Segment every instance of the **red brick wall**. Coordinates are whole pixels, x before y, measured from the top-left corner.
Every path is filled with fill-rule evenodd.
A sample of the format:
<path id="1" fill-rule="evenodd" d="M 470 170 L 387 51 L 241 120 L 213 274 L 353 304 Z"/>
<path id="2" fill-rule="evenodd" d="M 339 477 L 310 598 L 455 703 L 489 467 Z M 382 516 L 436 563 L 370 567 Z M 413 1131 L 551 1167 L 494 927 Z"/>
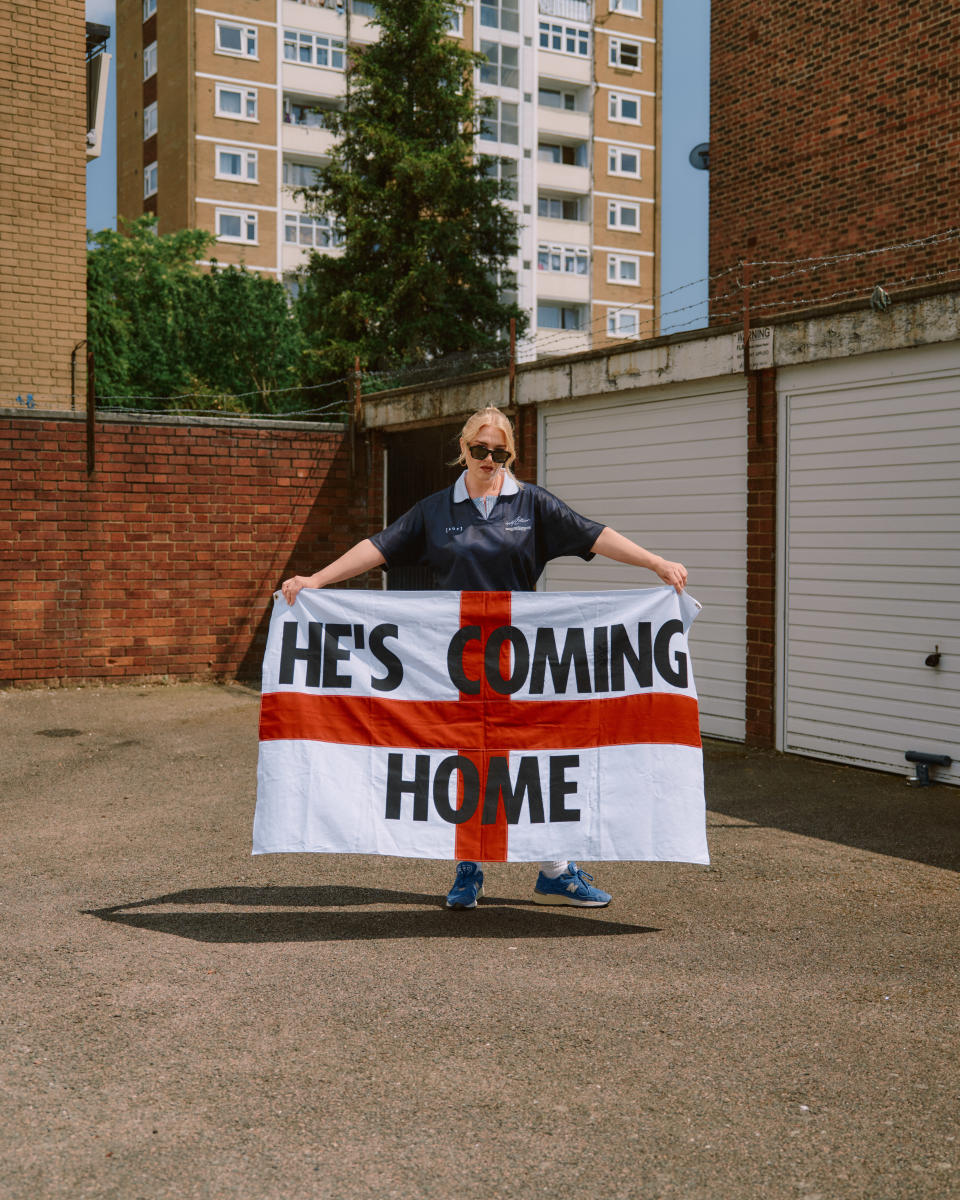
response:
<path id="1" fill-rule="evenodd" d="M 748 377 L 747 500 L 746 709 L 746 743 L 752 745 L 773 746 L 775 741 L 776 683 L 776 534 L 777 512 L 777 416 L 776 371 L 768 369 L 749 373 Z"/>
<path id="2" fill-rule="evenodd" d="M 955 5 L 935 0 L 881 4 L 859 0 L 772 4 L 757 0 L 726 0 L 711 7 L 710 268 L 712 275 L 744 259 L 764 262 L 857 252 L 918 239 L 956 226 L 960 176 L 960 32 Z M 867 296 L 878 281 L 894 293 L 911 284 L 935 283 L 941 271 L 960 278 L 960 239 L 954 237 L 934 245 L 846 259 L 803 274 L 783 265 L 754 269 L 754 279 L 787 276 L 753 290 L 754 323 L 773 312 L 850 295 Z M 739 297 L 724 298 L 736 276 L 727 275 L 712 283 L 711 319 L 719 322 L 739 306 Z"/>
<path id="3" fill-rule="evenodd" d="M 0 536 L 0 683 L 12 684 L 77 679 L 169 676 L 177 678 L 258 677 L 272 590 L 289 574 L 312 572 L 382 525 L 378 450 L 363 437 L 356 438 L 351 469 L 351 438 L 343 432 L 251 425 L 97 421 L 96 472 L 87 477 L 85 424 L 72 418 L 0 417 L 0 504 L 11 520 Z M 380 572 L 370 572 L 352 586 L 380 587 Z"/>

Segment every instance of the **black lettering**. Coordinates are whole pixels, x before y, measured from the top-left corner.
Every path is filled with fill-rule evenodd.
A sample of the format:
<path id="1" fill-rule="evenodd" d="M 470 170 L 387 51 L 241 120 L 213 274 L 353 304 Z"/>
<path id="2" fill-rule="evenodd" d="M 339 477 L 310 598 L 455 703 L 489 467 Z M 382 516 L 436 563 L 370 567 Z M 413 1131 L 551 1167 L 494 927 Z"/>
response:
<path id="1" fill-rule="evenodd" d="M 520 758 L 515 789 L 511 784 L 508 758 L 494 756 L 489 762 L 482 813 L 482 825 L 493 825 L 497 821 L 499 802 L 501 794 L 508 824 L 518 824 L 525 797 L 529 797 L 530 823 L 544 823 L 544 809 L 538 759 L 534 756 L 524 756 Z"/>
<path id="2" fill-rule="evenodd" d="M 386 638 L 398 638 L 398 626 L 394 624 L 381 624 L 374 627 L 370 633 L 369 644 L 372 654 L 387 671 L 384 677 L 371 677 L 371 685 L 374 690 L 383 691 L 395 690 L 403 680 L 403 666 L 399 657 L 383 644 Z"/>
<path id="3" fill-rule="evenodd" d="M 463 666 L 463 654 L 466 644 L 471 641 L 480 640 L 481 630 L 479 625 L 462 626 L 452 637 L 448 647 L 447 658 L 448 673 L 451 680 L 461 693 L 468 695 L 476 695 L 480 693 L 481 687 L 481 680 L 473 680 L 466 676 Z"/>
<path id="4" fill-rule="evenodd" d="M 664 680 L 679 688 L 688 688 L 687 655 L 681 651 L 675 654 L 676 668 L 670 661 L 670 642 L 674 634 L 684 632 L 681 620 L 675 619 L 665 623 L 657 632 L 654 645 L 654 659 L 658 672 Z"/>
<path id="5" fill-rule="evenodd" d="M 352 629 L 351 625 L 337 624 L 327 624 L 324 634 L 324 648 L 322 682 L 324 688 L 341 687 L 352 687 L 352 679 L 348 676 L 342 676 L 337 673 L 337 663 L 350 659 L 350 650 L 341 649 L 339 643 L 341 639 L 351 635 Z"/>
<path id="6" fill-rule="evenodd" d="M 365 635 L 364 625 L 360 624 L 355 624 L 353 627 L 353 631 L 355 646 L 358 650 L 364 649 Z"/>
<path id="7" fill-rule="evenodd" d="M 428 807 L 430 764 L 429 755 L 415 755 L 415 775 L 413 780 L 403 780 L 403 755 L 399 753 L 391 753 L 388 757 L 388 768 L 385 818 L 395 820 L 401 818 L 401 805 L 403 793 L 410 793 L 414 796 L 413 809 L 413 820 L 425 822 L 428 818 Z"/>
<path id="8" fill-rule="evenodd" d="M 439 764 L 434 778 L 433 793 L 434 804 L 440 817 L 449 823 L 460 824 L 470 819 L 478 807 L 480 795 L 480 782 L 478 768 L 469 758 L 462 756 L 450 756 Z M 449 791 L 451 776 L 459 770 L 463 784 L 463 801 L 458 809 L 450 803 Z"/>
<path id="9" fill-rule="evenodd" d="M 606 626 L 594 628 L 593 647 L 594 679 L 593 684 L 595 693 L 609 691 L 609 632 Z"/>
<path id="10" fill-rule="evenodd" d="M 484 653 L 484 670 L 487 681 L 491 688 L 500 695 L 509 695 L 518 691 L 523 685 L 526 679 L 530 661 L 529 651 L 525 636 L 519 628 L 509 625 L 496 628 L 488 639 Z M 509 642 L 513 648 L 513 664 L 510 677 L 506 679 L 502 676 L 500 669 L 500 652 L 504 642 Z"/>
<path id="11" fill-rule="evenodd" d="M 297 621 L 284 621 L 279 672 L 279 684 L 293 684 L 295 664 L 298 659 L 305 659 L 307 664 L 305 687 L 319 687 L 321 675 L 322 641 L 323 624 L 319 622 L 309 622 L 307 630 L 308 643 L 306 648 L 297 646 L 298 630 L 299 626 Z"/>
<path id="12" fill-rule="evenodd" d="M 530 694 L 543 694 L 546 669 L 549 665 L 554 691 L 558 694 L 565 694 L 571 665 L 574 670 L 578 693 L 591 693 L 591 687 L 584 629 L 573 626 L 567 630 L 562 655 L 558 654 L 554 629 L 550 627 L 537 627 L 530 683 Z"/>
<path id="13" fill-rule="evenodd" d="M 568 795 L 576 793 L 578 785 L 576 781 L 565 779 L 565 771 L 579 766 L 579 755 L 566 755 L 562 756 L 551 756 L 549 760 L 550 783 L 549 787 L 550 797 L 550 822 L 574 822 L 580 820 L 580 809 L 566 809 L 564 799 Z"/>
<path id="14" fill-rule="evenodd" d="M 611 691 L 625 691 L 625 680 L 624 661 L 628 662 L 639 687 L 651 687 L 653 683 L 651 653 L 651 626 L 649 622 L 639 622 L 637 628 L 637 647 L 635 651 L 624 626 L 620 624 L 611 627 L 610 650 L 610 663 Z"/>

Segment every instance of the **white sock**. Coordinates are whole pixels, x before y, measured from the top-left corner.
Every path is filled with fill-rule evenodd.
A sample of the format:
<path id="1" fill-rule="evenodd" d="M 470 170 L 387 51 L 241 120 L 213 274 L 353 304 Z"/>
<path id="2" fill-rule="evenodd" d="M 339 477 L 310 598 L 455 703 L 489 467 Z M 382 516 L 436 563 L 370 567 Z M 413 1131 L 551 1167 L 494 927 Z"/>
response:
<path id="1" fill-rule="evenodd" d="M 568 873 L 569 865 L 569 860 L 548 860 L 540 863 L 540 869 L 545 876 L 551 879 L 555 879 L 564 874 Z"/>

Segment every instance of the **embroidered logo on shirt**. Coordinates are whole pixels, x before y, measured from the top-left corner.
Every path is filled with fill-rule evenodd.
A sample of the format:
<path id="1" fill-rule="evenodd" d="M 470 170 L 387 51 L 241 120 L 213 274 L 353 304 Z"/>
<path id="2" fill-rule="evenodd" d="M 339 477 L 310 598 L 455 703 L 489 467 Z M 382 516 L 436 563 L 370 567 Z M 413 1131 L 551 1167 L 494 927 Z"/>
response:
<path id="1" fill-rule="evenodd" d="M 532 520 L 527 517 L 517 517 L 505 523 L 504 529 L 511 531 L 525 531 L 532 528 Z"/>
<path id="2" fill-rule="evenodd" d="M 463 532 L 463 525 L 453 525 L 445 528 L 444 533 L 447 534 L 455 534 Z"/>

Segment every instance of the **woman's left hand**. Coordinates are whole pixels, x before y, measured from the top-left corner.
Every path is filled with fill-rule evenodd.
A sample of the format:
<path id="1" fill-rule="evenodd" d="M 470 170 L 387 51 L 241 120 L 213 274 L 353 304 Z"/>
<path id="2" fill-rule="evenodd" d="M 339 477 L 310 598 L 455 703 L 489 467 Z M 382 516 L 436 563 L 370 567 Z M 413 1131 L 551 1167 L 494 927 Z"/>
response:
<path id="1" fill-rule="evenodd" d="M 687 579 L 687 571 L 683 564 L 660 558 L 658 562 L 654 564 L 655 573 L 666 583 L 674 587 L 678 593 L 682 593 L 686 585 Z"/>

